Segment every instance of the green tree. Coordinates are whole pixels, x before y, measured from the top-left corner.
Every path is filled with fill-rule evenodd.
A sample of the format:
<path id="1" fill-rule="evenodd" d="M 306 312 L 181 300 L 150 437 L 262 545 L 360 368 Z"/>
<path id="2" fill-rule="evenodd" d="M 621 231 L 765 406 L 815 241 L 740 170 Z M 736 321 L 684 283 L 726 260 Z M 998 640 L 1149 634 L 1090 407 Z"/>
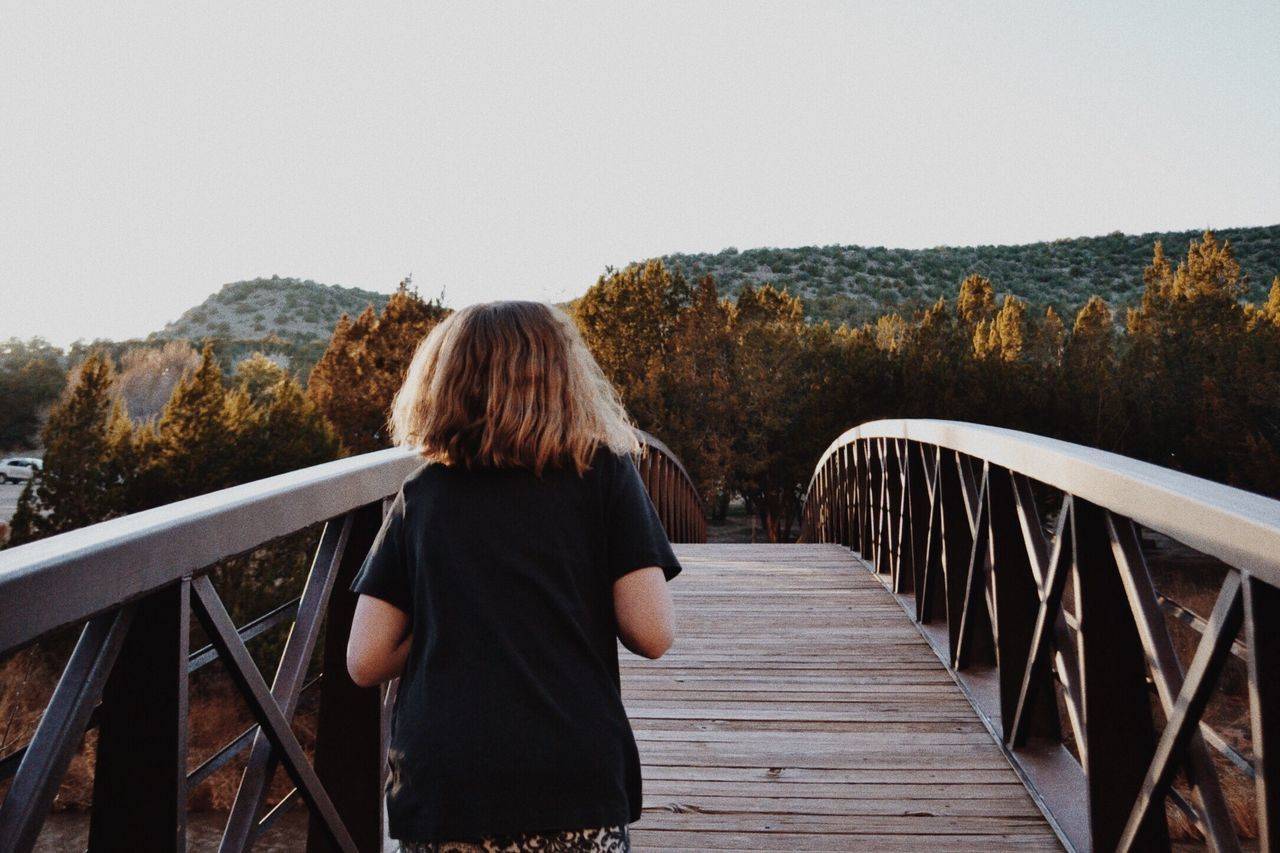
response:
<path id="1" fill-rule="evenodd" d="M 1004 298 L 1001 309 L 989 320 L 979 319 L 974 334 L 974 353 L 980 360 L 989 358 L 1008 363 L 1017 362 L 1023 354 L 1027 336 L 1026 303 L 1009 294 Z"/>
<path id="2" fill-rule="evenodd" d="M 884 352 L 891 354 L 898 353 L 903 347 L 908 337 L 909 327 L 905 319 L 895 311 L 881 316 L 871 328 L 874 342 L 877 348 Z"/>
<path id="3" fill-rule="evenodd" d="M 0 342 L 0 407 L 0 448 L 26 449 L 32 446 L 40 429 L 40 418 L 44 409 L 55 402 L 67 382 L 62 351 L 40 338 L 33 338 L 25 342 L 16 338 Z"/>
<path id="4" fill-rule="evenodd" d="M 341 445 L 333 428 L 292 377 L 284 375 L 272 386 L 261 391 L 256 399 L 248 392 L 238 398 L 240 406 L 249 400 L 249 409 L 239 420 L 238 458 L 242 460 L 238 480 L 243 482 L 300 469 L 338 458 L 341 452 Z"/>
<path id="5" fill-rule="evenodd" d="M 93 353 L 81 364 L 74 385 L 65 399 L 53 408 L 40 436 L 45 450 L 43 472 L 29 482 L 20 495 L 12 525 L 10 545 L 17 545 L 111 518 L 124 512 L 124 499 L 129 471 L 121 466 L 120 448 L 130 443 L 130 424 L 120 405 L 112 400 L 113 367 L 102 353 Z"/>
<path id="6" fill-rule="evenodd" d="M 1122 404 L 1117 377 L 1117 336 L 1111 309 L 1103 299 L 1094 296 L 1077 313 L 1072 332 L 1064 350 L 1065 398 L 1065 437 L 1076 442 L 1106 449 L 1114 449 L 1119 443 L 1123 418 Z"/>
<path id="7" fill-rule="evenodd" d="M 736 349 L 733 383 L 734 412 L 733 483 L 756 513 L 770 542 L 787 541 L 792 524 L 798 520 L 799 498 L 816 458 L 815 447 L 822 441 L 810 420 L 823 371 L 812 356 L 814 339 L 809 336 L 800 299 L 766 285 L 759 288 L 744 286 L 739 293 L 731 320 Z"/>
<path id="8" fill-rule="evenodd" d="M 958 319 L 971 330 L 983 321 L 989 321 L 996 311 L 994 289 L 990 280 L 976 273 L 968 276 L 961 282 L 956 307 Z"/>
<path id="9" fill-rule="evenodd" d="M 202 352 L 200 365 L 180 380 L 154 427 L 143 428 L 135 445 L 142 468 L 134 480 L 130 510 L 144 509 L 234 485 L 239 467 L 236 456 L 237 440 L 243 408 L 231 406 L 212 343 L 206 343 Z"/>
<path id="10" fill-rule="evenodd" d="M 387 425 L 392 401 L 403 380 L 418 344 L 449 312 L 437 301 L 425 302 L 412 287 L 410 279 L 405 279 L 389 300 L 380 317 L 369 307 L 353 322 L 344 314 L 336 326 L 328 348 L 310 373 L 307 393 L 318 409 L 333 425 L 344 447 L 352 453 L 363 453 L 391 446 Z"/>
<path id="11" fill-rule="evenodd" d="M 1063 321 L 1053 306 L 1048 306 L 1045 311 L 1043 318 L 1036 328 L 1031 340 L 1031 350 L 1029 354 L 1031 361 L 1045 371 L 1055 371 L 1060 369 L 1064 355 L 1066 333 Z"/>
<path id="12" fill-rule="evenodd" d="M 1248 289 L 1228 242 L 1220 242 L 1207 230 L 1200 241 L 1191 242 L 1186 258 L 1174 270 L 1157 242 L 1152 262 L 1144 272 L 1144 289 L 1140 306 L 1127 312 L 1128 345 L 1122 365 L 1129 421 L 1137 427 L 1126 450 L 1164 465 L 1225 481 L 1231 469 L 1243 463 L 1243 402 L 1238 395 L 1238 362 L 1246 330 L 1246 314 L 1239 300 Z"/>
<path id="13" fill-rule="evenodd" d="M 1238 486 L 1280 498 L 1280 276 L 1272 282 L 1267 300 L 1260 306 L 1247 306 L 1246 315 L 1247 332 L 1238 363 L 1238 380 L 1245 407 L 1244 436 L 1241 456 L 1245 464 L 1237 463 L 1233 470 L 1233 480 Z"/>
<path id="14" fill-rule="evenodd" d="M 572 313 L 585 341 L 606 375 L 617 389 L 630 414 L 641 428 L 656 429 L 661 408 L 660 389 L 655 383 L 670 352 L 680 314 L 692 301 L 692 289 L 683 276 L 670 270 L 658 259 L 603 275 L 572 307 Z"/>
<path id="15" fill-rule="evenodd" d="M 713 516 L 722 519 L 727 506 L 729 473 L 731 468 L 733 437 L 730 425 L 734 407 L 733 396 L 734 346 L 731 328 L 732 306 L 720 300 L 713 280 L 707 275 L 699 283 L 691 303 L 678 313 L 665 360 L 651 359 L 649 368 L 657 373 L 648 384 L 658 386 L 661 406 L 655 430 L 681 459 Z"/>
<path id="16" fill-rule="evenodd" d="M 972 337 L 974 329 L 965 327 L 949 308 L 945 296 L 932 305 L 911 328 L 904 344 L 900 360 L 904 398 L 901 402 L 901 415 L 917 417 L 965 419 L 970 411 L 976 411 L 971 395 Z"/>
<path id="17" fill-rule="evenodd" d="M 234 381 L 247 394 L 253 405 L 259 405 L 271 399 L 276 389 L 287 377 L 287 372 L 278 363 L 259 351 L 244 359 L 236 366 Z"/>

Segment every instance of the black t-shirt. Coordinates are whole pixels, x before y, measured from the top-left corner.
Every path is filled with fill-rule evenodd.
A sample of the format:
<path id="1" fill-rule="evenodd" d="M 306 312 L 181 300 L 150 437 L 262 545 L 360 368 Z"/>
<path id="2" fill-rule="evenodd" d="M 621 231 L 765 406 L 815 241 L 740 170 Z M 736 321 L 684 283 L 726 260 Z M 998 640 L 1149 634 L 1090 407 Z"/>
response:
<path id="1" fill-rule="evenodd" d="M 617 825 L 638 820 L 641 808 L 640 766 L 635 741 L 621 701 L 616 623 L 612 603 L 612 582 L 632 570 L 659 565 L 670 580 L 681 570 L 633 463 L 602 448 L 582 478 L 571 469 L 546 470 L 541 478 L 524 469 L 425 465 L 405 481 L 351 589 L 387 601 L 410 615 L 414 637 L 397 695 L 390 748 L 387 799 L 390 836 L 404 840 L 466 840 L 491 835 Z"/>

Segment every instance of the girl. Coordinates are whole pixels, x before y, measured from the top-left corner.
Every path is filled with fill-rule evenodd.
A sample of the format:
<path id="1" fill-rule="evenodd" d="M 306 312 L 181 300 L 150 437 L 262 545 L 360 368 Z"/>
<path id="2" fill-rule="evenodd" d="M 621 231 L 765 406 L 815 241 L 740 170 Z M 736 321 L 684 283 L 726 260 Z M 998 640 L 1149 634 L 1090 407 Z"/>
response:
<path id="1" fill-rule="evenodd" d="M 363 687 L 400 677 L 390 743 L 387 805 L 390 833 L 406 851 L 539 850 L 628 851 L 628 824 L 641 816 L 641 781 L 637 748 L 621 701 L 616 640 L 643 657 L 659 658 L 673 642 L 673 611 L 666 582 L 681 570 L 631 459 L 639 446 L 620 402 L 567 316 L 547 304 L 497 302 L 466 307 L 443 320 L 420 344 L 393 406 L 390 424 L 395 442 L 415 448 L 429 461 L 405 481 L 351 589 L 360 594 L 348 646 L 348 672 Z"/>

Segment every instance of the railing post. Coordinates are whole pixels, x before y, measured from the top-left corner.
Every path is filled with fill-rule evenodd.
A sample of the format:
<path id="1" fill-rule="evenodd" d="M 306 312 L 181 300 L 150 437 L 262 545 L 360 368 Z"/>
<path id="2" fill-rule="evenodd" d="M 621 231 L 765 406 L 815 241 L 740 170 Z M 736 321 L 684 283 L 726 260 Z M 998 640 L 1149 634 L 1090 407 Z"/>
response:
<path id="1" fill-rule="evenodd" d="M 1039 588 L 1033 573 L 1027 544 L 1024 540 L 1017 515 L 1011 471 L 992 465 L 988 474 L 987 495 L 990 532 L 989 544 L 994 568 L 992 579 L 996 618 L 996 639 L 998 650 L 1002 733 L 1006 743 L 1011 742 L 1022 682 L 1034 634 L 1040 601 Z M 1029 709 L 1032 727 L 1037 734 L 1061 733 L 1049 679 L 1043 679 Z M 1038 527 L 1031 532 L 1039 536 Z"/>
<path id="2" fill-rule="evenodd" d="M 922 625 L 946 618 L 947 612 L 946 584 L 943 556 L 944 549 L 941 474 L 943 465 L 941 448 L 927 445 L 922 452 L 933 458 L 926 466 L 924 454 L 921 461 L 927 477 L 926 488 L 928 507 L 924 521 L 926 545 L 922 569 L 916 591 L 916 618 Z"/>
<path id="3" fill-rule="evenodd" d="M 949 642 L 949 657 L 954 662 L 960 650 L 960 630 L 966 601 L 965 586 L 973 543 L 965 503 L 959 454 L 953 451 L 944 451 L 939 461 L 935 499 L 940 503 L 942 548 L 940 552 L 945 595 Z"/>
<path id="4" fill-rule="evenodd" d="M 1280 589 L 1249 576 L 1244 583 L 1246 635 L 1250 652 L 1249 669 L 1249 683 L 1253 745 L 1255 757 L 1257 809 L 1260 849 L 1267 851 L 1280 850 L 1280 758 L 1276 754 L 1280 749 L 1280 658 L 1280 633 L 1275 629 L 1280 617 Z"/>
<path id="5" fill-rule="evenodd" d="M 348 590 L 382 523 L 381 501 L 355 510 L 349 540 L 337 569 L 329 604 L 323 654 L 323 677 L 320 688 L 319 714 L 314 763 L 316 773 L 357 847 L 364 853 L 379 853 L 382 843 L 382 769 L 384 765 L 381 696 L 379 688 L 358 688 L 346 672 L 346 651 L 357 595 Z M 337 849 L 313 814 L 307 840 L 307 853 L 328 853 Z"/>
<path id="6" fill-rule="evenodd" d="M 836 485 L 838 490 L 837 513 L 837 523 L 839 531 L 838 543 L 846 547 L 850 547 L 852 539 L 852 533 L 850 527 L 850 507 L 852 500 L 852 494 L 850 478 L 849 449 L 847 445 L 839 447 L 836 454 L 838 459 L 839 475 Z"/>
<path id="7" fill-rule="evenodd" d="M 190 615 L 190 580 L 185 578 L 146 597 L 139 604 L 117 662 L 105 686 L 100 710 L 92 809 L 90 818 L 89 847 L 91 851 L 149 851 L 182 853 L 186 848 L 188 692 L 188 662 Z"/>
<path id="8" fill-rule="evenodd" d="M 917 591 L 921 588 L 927 552 L 929 503 L 926 478 L 921 456 L 922 448 L 914 442 L 906 441 L 907 462 L 906 467 L 906 497 L 904 517 L 904 539 L 906 543 L 906 555 L 907 569 L 897 590 L 900 594 Z"/>
<path id="9" fill-rule="evenodd" d="M 885 515 L 887 524 L 886 536 L 891 588 L 895 592 L 900 592 L 902 586 L 901 575 L 903 571 L 904 531 L 903 527 L 905 490 L 903 481 L 904 473 L 901 456 L 901 444 L 899 439 L 891 439 L 886 444 L 886 486 L 885 493 L 887 504 Z"/>
<path id="10" fill-rule="evenodd" d="M 1072 510 L 1079 658 L 1082 671 L 1084 736 L 1081 752 L 1089 791 L 1090 829 L 1094 850 L 1113 850 L 1117 845 L 1154 754 L 1156 742 L 1143 648 L 1115 560 L 1106 525 L 1105 510 L 1076 497 Z M 1151 811 L 1136 839 L 1135 848 L 1145 851 L 1169 850 L 1169 841 L 1163 809 Z"/>
<path id="11" fill-rule="evenodd" d="M 860 551 L 861 547 L 859 517 L 861 494 L 859 490 L 860 474 L 858 447 L 856 440 L 846 448 L 846 452 L 848 460 L 848 475 L 844 484 L 848 497 L 846 525 L 849 531 L 849 539 L 848 546 L 851 550 Z"/>
<path id="12" fill-rule="evenodd" d="M 837 466 L 836 456 L 834 454 L 829 457 L 825 466 L 825 479 L 827 484 L 826 513 L 826 525 L 827 531 L 822 541 L 832 543 L 838 542 L 837 515 L 837 508 L 839 497 Z"/>
<path id="13" fill-rule="evenodd" d="M 676 466 L 668 462 L 664 467 L 666 474 L 663 479 L 663 502 L 667 509 L 667 517 L 672 520 L 672 528 L 676 527 Z"/>

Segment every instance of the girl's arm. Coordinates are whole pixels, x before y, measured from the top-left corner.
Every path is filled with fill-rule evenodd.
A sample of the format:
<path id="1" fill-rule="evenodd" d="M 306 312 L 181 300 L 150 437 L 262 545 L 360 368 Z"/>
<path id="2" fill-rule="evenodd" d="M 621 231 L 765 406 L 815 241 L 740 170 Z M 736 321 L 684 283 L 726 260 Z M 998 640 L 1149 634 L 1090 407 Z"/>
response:
<path id="1" fill-rule="evenodd" d="M 371 687 L 400 676 L 404 669 L 412 639 L 410 617 L 403 611 L 382 599 L 362 594 L 358 599 L 349 637 L 347 652 L 347 667 L 352 680 L 361 687 Z"/>
<path id="2" fill-rule="evenodd" d="M 654 566 L 630 572 L 619 578 L 613 585 L 613 599 L 619 637 L 627 649 L 646 658 L 657 659 L 670 648 L 674 639 L 674 610 L 671 597 L 662 568 Z"/>

